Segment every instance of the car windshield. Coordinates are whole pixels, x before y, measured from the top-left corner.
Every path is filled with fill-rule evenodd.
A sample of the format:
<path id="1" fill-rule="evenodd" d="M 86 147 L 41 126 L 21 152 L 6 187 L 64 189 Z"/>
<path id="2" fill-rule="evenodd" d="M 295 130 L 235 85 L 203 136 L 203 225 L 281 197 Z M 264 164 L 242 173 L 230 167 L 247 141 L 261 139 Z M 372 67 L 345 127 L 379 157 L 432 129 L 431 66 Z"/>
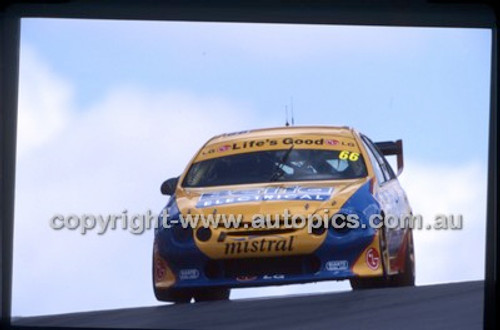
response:
<path id="1" fill-rule="evenodd" d="M 290 148 L 283 150 L 277 150 L 243 153 L 200 161 L 192 164 L 183 181 L 183 187 L 200 187 L 260 183 L 278 181 L 282 182 L 295 181 L 335 180 L 359 178 L 367 175 L 365 164 L 361 155 L 344 151 L 332 150 L 304 149 L 296 149 Z"/>

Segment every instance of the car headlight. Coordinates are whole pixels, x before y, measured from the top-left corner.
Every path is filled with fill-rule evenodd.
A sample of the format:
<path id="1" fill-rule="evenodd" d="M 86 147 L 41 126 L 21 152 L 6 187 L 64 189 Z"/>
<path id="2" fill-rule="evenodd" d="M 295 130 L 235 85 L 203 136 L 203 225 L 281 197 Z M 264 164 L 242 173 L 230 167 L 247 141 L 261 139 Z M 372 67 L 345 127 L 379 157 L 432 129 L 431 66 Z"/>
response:
<path id="1" fill-rule="evenodd" d="M 353 218 L 357 218 L 358 217 L 354 214 L 344 212 L 340 212 L 335 214 L 330 218 L 329 225 L 329 227 L 332 232 L 340 234 L 344 234 L 351 230 L 352 229 L 356 228 L 356 224 Z"/>
<path id="2" fill-rule="evenodd" d="M 160 221 L 160 228 L 170 231 L 174 240 L 180 243 L 184 243 L 192 240 L 192 228 L 188 225 L 185 229 L 180 221 L 180 213 L 179 209 L 175 200 L 175 196 L 171 196 L 167 205 L 159 217 Z"/>

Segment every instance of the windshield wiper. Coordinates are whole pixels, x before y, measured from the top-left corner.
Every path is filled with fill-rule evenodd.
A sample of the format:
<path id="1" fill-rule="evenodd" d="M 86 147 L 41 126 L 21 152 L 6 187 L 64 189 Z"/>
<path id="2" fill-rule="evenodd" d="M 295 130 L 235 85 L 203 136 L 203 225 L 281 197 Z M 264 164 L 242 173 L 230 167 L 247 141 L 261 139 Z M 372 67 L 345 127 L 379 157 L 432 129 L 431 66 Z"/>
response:
<path id="1" fill-rule="evenodd" d="M 286 163 L 288 159 L 290 154 L 294 147 L 294 145 L 292 145 L 285 153 L 279 162 L 276 166 L 274 170 L 272 175 L 269 180 L 271 182 L 278 180 L 281 176 L 283 176 L 285 172 L 282 169 L 285 164 L 286 166 Z"/>

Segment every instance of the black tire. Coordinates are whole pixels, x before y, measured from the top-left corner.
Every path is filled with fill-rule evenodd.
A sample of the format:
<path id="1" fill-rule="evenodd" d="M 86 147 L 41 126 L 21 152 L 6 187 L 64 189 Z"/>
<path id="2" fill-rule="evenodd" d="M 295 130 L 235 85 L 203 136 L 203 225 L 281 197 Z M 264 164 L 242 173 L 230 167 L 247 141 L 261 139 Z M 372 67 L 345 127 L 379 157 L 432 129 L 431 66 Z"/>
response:
<path id="1" fill-rule="evenodd" d="M 189 290 L 175 289 L 169 289 L 163 290 L 154 288 L 155 298 L 160 301 L 167 302 L 172 302 L 178 304 L 182 304 L 189 303 L 193 297 L 193 293 Z"/>
<path id="2" fill-rule="evenodd" d="M 355 290 L 371 289 L 378 288 L 383 288 L 388 286 L 387 280 L 385 277 L 381 276 L 382 277 L 355 277 L 350 279 L 350 284 L 352 289 Z"/>
<path id="3" fill-rule="evenodd" d="M 229 300 L 230 293 L 230 289 L 228 288 L 203 288 L 201 289 L 197 289 L 194 293 L 194 298 L 196 302 L 210 301 L 223 300 Z"/>
<path id="4" fill-rule="evenodd" d="M 404 271 L 392 276 L 391 278 L 393 286 L 401 287 L 404 286 L 415 286 L 415 273 L 414 254 L 414 250 L 412 234 L 410 231 L 408 245 L 406 250 L 405 259 L 405 264 Z"/>

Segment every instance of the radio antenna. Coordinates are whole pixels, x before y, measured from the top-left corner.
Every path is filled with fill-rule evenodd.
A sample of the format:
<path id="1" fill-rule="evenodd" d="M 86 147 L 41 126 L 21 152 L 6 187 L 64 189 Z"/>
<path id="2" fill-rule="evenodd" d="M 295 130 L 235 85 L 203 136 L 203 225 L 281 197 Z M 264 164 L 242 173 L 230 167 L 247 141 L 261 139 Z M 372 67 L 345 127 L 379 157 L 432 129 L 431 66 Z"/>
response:
<path id="1" fill-rule="evenodd" d="M 294 126 L 294 120 L 293 105 L 293 97 L 291 97 L 291 125 Z"/>
<path id="2" fill-rule="evenodd" d="M 285 125 L 286 127 L 290 126 L 288 119 L 288 109 L 286 105 L 285 106 L 285 112 L 286 120 Z"/>

